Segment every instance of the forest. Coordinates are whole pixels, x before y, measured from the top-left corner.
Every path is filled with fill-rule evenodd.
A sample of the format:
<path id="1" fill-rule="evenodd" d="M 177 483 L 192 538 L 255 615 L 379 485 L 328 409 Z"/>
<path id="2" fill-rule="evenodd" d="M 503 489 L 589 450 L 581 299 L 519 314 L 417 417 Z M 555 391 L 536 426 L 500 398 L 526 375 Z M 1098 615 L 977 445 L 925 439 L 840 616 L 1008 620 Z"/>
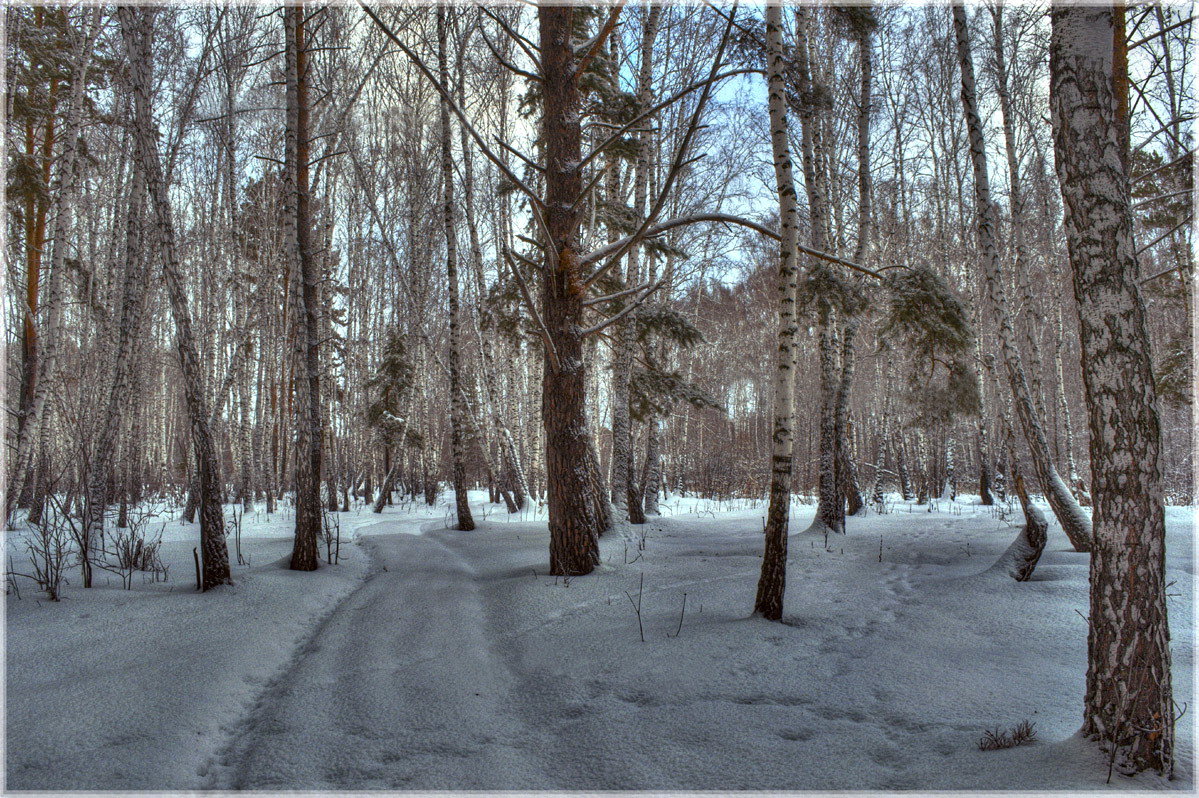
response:
<path id="1" fill-rule="evenodd" d="M 1193 790 L 1193 628 L 1194 50 L 1191 3 L 681 4 L 623 0 L 592 6 L 532 2 L 392 5 L 9 3 L 4 10 L 6 789 L 16 790 Z"/>

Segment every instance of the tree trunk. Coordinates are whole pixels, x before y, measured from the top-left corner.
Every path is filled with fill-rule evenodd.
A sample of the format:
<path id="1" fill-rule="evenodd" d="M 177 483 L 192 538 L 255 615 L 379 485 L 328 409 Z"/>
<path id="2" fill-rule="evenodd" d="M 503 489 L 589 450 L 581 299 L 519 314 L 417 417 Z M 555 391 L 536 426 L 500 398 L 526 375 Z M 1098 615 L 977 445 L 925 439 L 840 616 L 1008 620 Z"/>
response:
<path id="1" fill-rule="evenodd" d="M 446 244 L 446 257 L 449 303 L 449 367 L 452 476 L 457 518 L 457 530 L 468 531 L 475 529 L 468 499 L 465 470 L 465 449 L 464 432 L 466 410 L 462 392 L 459 295 L 457 254 L 457 236 L 454 211 L 452 139 L 448 103 L 443 99 L 439 104 L 441 171 L 443 186 L 443 221 Z M 443 85 L 449 85 L 449 73 L 446 46 L 447 31 L 446 6 L 438 6 L 436 10 L 439 78 Z"/>
<path id="2" fill-rule="evenodd" d="M 219 464 L 206 406 L 200 365 L 181 271 L 171 207 L 155 141 L 156 133 L 150 94 L 152 64 L 151 35 L 154 9 L 122 7 L 117 10 L 130 59 L 130 81 L 134 95 L 136 136 L 138 160 L 157 220 L 156 241 L 160 248 L 164 279 L 176 327 L 176 340 L 198 477 L 203 574 L 201 582 L 204 590 L 223 584 L 232 584 L 225 540 Z"/>
<path id="3" fill-rule="evenodd" d="M 58 367 L 63 308 L 65 301 L 67 235 L 77 198 L 79 186 L 78 166 L 84 106 L 84 95 L 95 40 L 100 30 L 100 12 L 97 7 L 90 13 L 87 35 L 80 35 L 73 50 L 74 71 L 63 139 L 63 149 L 50 193 L 54 199 L 54 221 L 51 239 L 53 246 L 48 279 L 44 324 L 40 332 L 41 351 L 35 353 L 36 369 L 31 394 L 26 412 L 19 426 L 15 460 L 7 488 L 5 518 L 10 516 L 27 483 L 36 481 L 34 462 L 43 428 L 51 411 L 47 405 Z M 48 127 L 46 159 L 48 168 L 53 135 Z M 46 242 L 43 234 L 36 243 L 41 248 Z M 33 281 L 36 269 L 28 275 Z M 41 260 L 40 254 L 37 259 L 39 269 Z M 44 227 L 44 220 L 37 224 Z"/>
<path id="4" fill-rule="evenodd" d="M 293 570 L 315 571 L 319 564 L 318 539 L 322 525 L 320 491 L 322 452 L 319 339 L 319 275 L 312 248 L 312 219 L 310 206 L 309 163 L 310 144 L 308 87 L 309 65 L 305 27 L 306 8 L 293 5 L 285 10 L 287 128 L 285 142 L 284 192 L 287 247 L 291 262 L 296 410 L 295 488 L 296 492 L 295 536 L 290 566 Z"/>
<path id="5" fill-rule="evenodd" d="M 780 242 L 777 290 L 778 306 L 777 350 L 775 363 L 770 497 L 765 532 L 765 549 L 753 612 L 769 620 L 779 620 L 782 615 L 785 589 L 792 465 L 796 338 L 798 331 L 796 312 L 798 281 L 798 207 L 790 152 L 784 76 L 788 60 L 783 43 L 781 6 L 769 4 L 766 9 L 767 74 L 770 132 L 780 216 Z"/>
<path id="6" fill-rule="evenodd" d="M 546 262 L 542 268 L 542 320 L 548 332 L 544 364 L 542 397 L 550 540 L 550 573 L 554 575 L 581 575 L 590 573 L 599 562 L 598 537 L 604 530 L 596 490 L 586 407 L 586 376 L 583 347 L 583 289 L 578 261 L 579 212 L 576 201 L 583 189 L 581 169 L 581 100 L 578 85 L 577 60 L 572 43 L 574 8 L 543 5 L 538 10 L 541 56 L 543 108 L 542 134 L 546 155 L 544 216 L 548 234 Z"/>
<path id="7" fill-rule="evenodd" d="M 858 483 L 856 469 L 850 456 L 850 432 L 849 403 L 855 368 L 855 348 L 854 339 L 859 323 L 858 318 L 849 318 L 843 329 L 840 381 L 836 391 L 836 403 L 834 416 L 839 485 L 841 501 L 838 506 L 842 508 L 841 531 L 845 531 L 845 515 L 857 515 L 865 506 Z"/>
<path id="8" fill-rule="evenodd" d="M 982 127 L 977 108 L 973 63 L 969 43 L 965 8 L 956 4 L 953 13 L 962 84 L 962 99 L 970 142 L 970 151 L 975 183 L 977 231 L 982 257 L 989 301 L 997 322 L 1002 354 L 1017 412 L 1042 490 L 1076 551 L 1089 551 L 1092 524 L 1054 468 L 1041 419 L 1036 410 L 1016 342 L 1006 297 L 996 240 L 997 223 L 995 209 L 991 200 Z"/>
<path id="9" fill-rule="evenodd" d="M 659 498 L 662 483 L 661 464 L 661 434 L 663 423 L 661 419 L 655 416 L 649 421 L 647 433 L 646 454 L 642 484 L 643 510 L 646 515 L 660 515 Z"/>
<path id="10" fill-rule="evenodd" d="M 477 298 L 477 318 L 474 326 L 480 355 L 479 377 L 483 387 L 489 417 L 497 438 L 503 467 L 502 474 L 497 475 L 507 486 L 504 496 L 511 514 L 524 509 L 529 494 L 527 478 L 511 431 L 504 418 L 492 337 L 495 333 L 495 326 L 490 307 L 485 300 L 487 293 L 484 277 L 483 257 L 475 211 L 473 160 L 470 155 L 472 150 L 465 126 L 459 126 L 464 168 L 463 191 L 467 226 L 471 250 L 471 263 Z M 465 80 L 459 83 L 459 105 L 465 106 Z M 465 74 L 464 49 L 460 49 L 458 57 L 460 74 Z M 503 245 L 502 240 L 497 235 L 496 246 L 498 261 Z"/>
<path id="11" fill-rule="evenodd" d="M 131 184 L 125 241 L 125 272 L 121 294 L 121 310 L 116 349 L 113 358 L 110 388 L 90 467 L 89 482 L 85 501 L 84 540 L 91 541 L 94 535 L 102 535 L 104 514 L 107 503 L 114 456 L 127 398 L 131 395 L 134 370 L 133 359 L 140 323 L 146 279 L 145 269 L 146 263 L 141 251 L 145 184 L 143 171 L 135 170 Z"/>
<path id="12" fill-rule="evenodd" d="M 1089 425 L 1095 523 L 1092 554 L 1087 683 L 1082 734 L 1100 741 L 1121 771 L 1172 774 L 1175 710 L 1172 698 L 1165 579 L 1165 522 L 1160 470 L 1160 431 L 1144 304 L 1138 287 L 1127 160 L 1128 130 L 1121 112 L 1128 74 L 1118 66 L 1125 40 L 1122 16 L 1114 21 L 1111 7 L 1054 6 L 1050 54 L 1050 94 L 1057 170 L 1065 206 L 1065 229 L 1079 316 L 1081 353 Z"/>
<path id="13" fill-rule="evenodd" d="M 837 438 L 837 389 L 840 381 L 836 355 L 835 322 L 831 317 L 831 310 L 826 307 L 820 311 L 819 330 L 820 396 L 818 471 L 818 503 L 815 517 L 806 532 L 824 535 L 844 532 L 845 500 L 840 488 Z"/>
<path id="14" fill-rule="evenodd" d="M 1016 491 L 1020 498 L 1025 518 L 1025 524 L 1017 537 L 1001 557 L 996 567 L 1003 569 L 1006 573 L 1018 582 L 1029 581 L 1045 546 L 1047 538 L 1048 521 L 1038 508 L 1030 501 L 1021 477 L 1017 476 L 1015 483 Z"/>
<path id="15" fill-rule="evenodd" d="M 840 380 L 837 362 L 836 320 L 828 297 L 815 297 L 818 309 L 820 382 L 818 501 L 816 516 L 807 531 L 822 534 L 844 531 L 844 498 L 840 490 L 836 418 Z M 816 111 L 809 45 L 810 10 L 798 5 L 794 10 L 796 41 L 794 49 L 794 65 L 800 98 L 802 168 L 808 201 L 810 244 L 813 249 L 824 251 L 828 249 L 828 197 L 823 165 L 824 151 L 821 117 Z"/>

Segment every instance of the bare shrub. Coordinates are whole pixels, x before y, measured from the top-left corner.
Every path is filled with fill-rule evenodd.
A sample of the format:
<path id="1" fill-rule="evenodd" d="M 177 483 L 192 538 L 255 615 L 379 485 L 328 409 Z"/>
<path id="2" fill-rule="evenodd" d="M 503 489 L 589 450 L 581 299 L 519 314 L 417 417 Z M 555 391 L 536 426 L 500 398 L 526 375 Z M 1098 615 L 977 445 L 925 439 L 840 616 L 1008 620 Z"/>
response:
<path id="1" fill-rule="evenodd" d="M 1032 743 L 1037 739 L 1035 724 L 1025 720 L 1010 729 L 1004 730 L 999 727 L 986 730 L 978 742 L 979 749 L 985 751 L 1006 749 Z"/>
<path id="2" fill-rule="evenodd" d="M 161 539 L 167 521 L 160 521 L 153 533 L 149 531 L 159 517 L 158 509 L 150 506 L 130 510 L 127 519 L 127 526 L 123 528 L 118 527 L 110 533 L 104 552 L 104 558 L 96 562 L 95 566 L 120 576 L 124 590 L 131 589 L 134 574 L 138 572 L 148 574 L 153 582 L 167 581 L 170 567 L 163 562 L 160 555 Z"/>
<path id="3" fill-rule="evenodd" d="M 70 517 L 56 509 L 42 513 L 38 521 L 28 523 L 25 543 L 33 571 L 31 575 L 22 574 L 34 580 L 51 601 L 59 601 L 65 572 L 75 564 L 78 554 L 75 527 Z"/>

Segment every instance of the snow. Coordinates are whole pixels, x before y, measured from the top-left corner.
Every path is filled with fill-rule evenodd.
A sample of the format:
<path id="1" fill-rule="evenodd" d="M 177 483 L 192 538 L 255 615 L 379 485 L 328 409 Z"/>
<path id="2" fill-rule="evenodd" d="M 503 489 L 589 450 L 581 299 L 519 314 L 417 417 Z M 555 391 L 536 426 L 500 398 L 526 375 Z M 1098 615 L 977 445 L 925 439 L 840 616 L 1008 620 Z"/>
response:
<path id="1" fill-rule="evenodd" d="M 1087 555 L 1074 552 L 1055 523 L 1032 581 L 1020 584 L 993 567 L 1018 531 L 970 496 L 928 507 L 890 500 L 887 513 L 849 518 L 847 536 L 791 535 L 784 623 L 749 618 L 761 556 L 764 504 L 672 498 L 630 539 L 611 534 L 600 541 L 604 564 L 592 575 L 567 579 L 548 577 L 544 507 L 511 516 L 472 492 L 477 531 L 452 531 L 452 502 L 342 513 L 342 563 L 307 574 L 286 570 L 291 518 L 246 515 L 241 545 L 252 565 L 234 567 L 235 586 L 200 595 L 191 579 L 196 526 L 170 522 L 163 555 L 171 564 L 171 582 L 81 589 L 73 579 L 60 603 L 46 602 L 27 581 L 7 601 L 7 789 L 792 789 L 1191 789 L 1194 728 L 1189 711 L 1178 724 L 1177 778 L 1111 776 L 1096 748 L 1074 736 L 1081 720 L 1086 644 Z M 1192 509 L 1168 508 L 1168 557 L 1175 696 L 1180 706 L 1193 703 Z M 1038 742 L 1006 751 L 980 752 L 975 745 L 985 729 L 1027 720 L 1037 724 Z M 790 529 L 803 530 L 812 519 L 815 505 L 795 505 Z M 635 609 L 642 578 L 642 643 Z"/>

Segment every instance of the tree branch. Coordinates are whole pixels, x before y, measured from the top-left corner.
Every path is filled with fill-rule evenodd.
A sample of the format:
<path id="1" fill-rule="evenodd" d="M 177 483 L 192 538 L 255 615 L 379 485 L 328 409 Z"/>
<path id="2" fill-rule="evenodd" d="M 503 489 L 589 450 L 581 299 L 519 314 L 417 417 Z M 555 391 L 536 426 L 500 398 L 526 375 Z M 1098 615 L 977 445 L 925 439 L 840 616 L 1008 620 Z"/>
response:
<path id="1" fill-rule="evenodd" d="M 582 74 L 590 62 L 599 51 L 613 30 L 625 4 L 625 0 L 621 0 L 611 8 L 608 18 L 598 34 L 591 40 L 582 45 L 587 48 L 585 53 L 576 64 L 575 74 Z"/>
<path id="2" fill-rule="evenodd" d="M 615 251 L 606 264 L 594 270 L 592 274 L 584 280 L 584 286 L 590 286 L 617 263 L 631 247 L 640 242 L 645 236 L 646 232 L 659 216 L 678 176 L 681 172 L 689 149 L 710 95 L 713 82 L 718 74 L 729 39 L 737 7 L 734 3 L 715 55 L 710 71 L 685 132 L 677 148 L 670 167 L 650 211 L 634 235 L 630 237 L 624 245 Z"/>
<path id="3" fill-rule="evenodd" d="M 526 305 L 541 334 L 552 368 L 556 371 L 560 371 L 560 362 L 550 332 L 540 316 L 527 285 L 520 274 L 519 269 L 511 258 L 514 253 L 504 247 L 503 252 L 506 261 L 513 274 Z"/>
<path id="4" fill-rule="evenodd" d="M 582 330 L 581 335 L 585 337 L 599 332 L 624 318 L 643 304 L 649 297 L 666 284 L 666 280 L 659 280 L 648 287 L 643 294 L 616 314 L 602 322 L 591 327 Z"/>
<path id="5" fill-rule="evenodd" d="M 781 240 L 778 233 L 748 219 L 728 214 L 713 214 L 702 213 L 680 217 L 657 224 L 645 231 L 642 240 L 653 238 L 668 230 L 682 226 L 704 222 L 714 222 L 736 224 L 750 229 L 774 240 Z M 848 268 L 881 280 L 882 276 L 879 272 L 831 254 L 801 245 L 797 245 L 798 251 L 811 257 Z M 600 249 L 595 251 L 580 259 L 580 265 L 586 265 L 608 257 L 614 252 L 626 246 L 637 235 L 632 235 L 611 243 Z"/>

